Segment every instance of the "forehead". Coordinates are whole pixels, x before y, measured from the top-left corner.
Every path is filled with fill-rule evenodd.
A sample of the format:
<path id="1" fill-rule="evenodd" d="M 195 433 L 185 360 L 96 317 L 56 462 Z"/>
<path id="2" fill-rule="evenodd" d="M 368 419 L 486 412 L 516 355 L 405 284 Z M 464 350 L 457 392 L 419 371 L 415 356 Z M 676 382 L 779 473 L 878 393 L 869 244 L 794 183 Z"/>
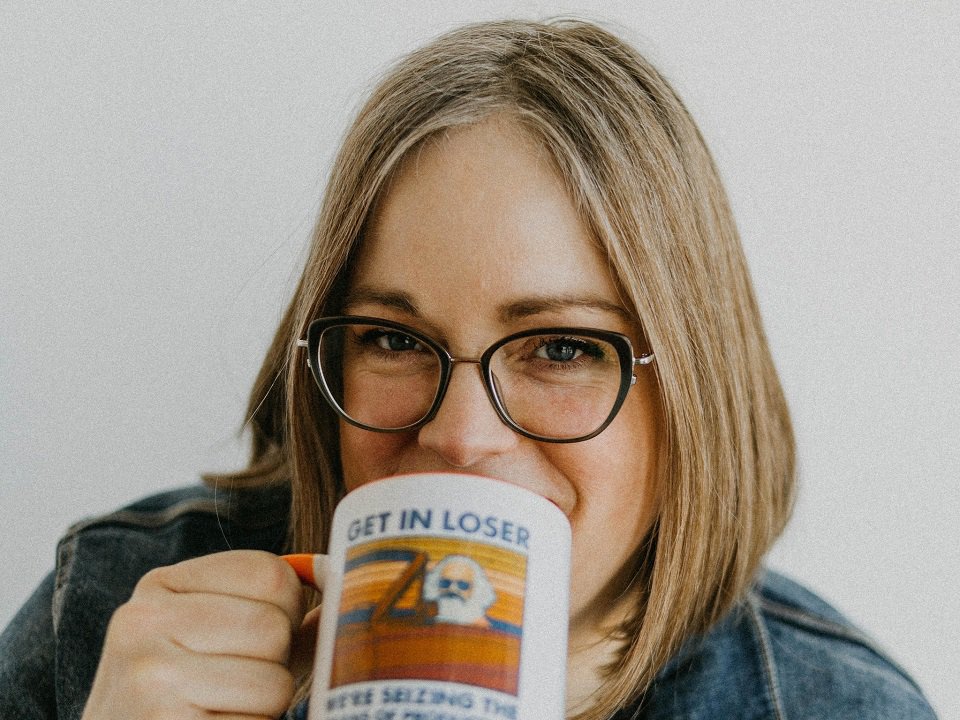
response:
<path id="1" fill-rule="evenodd" d="M 441 571 L 441 575 L 449 576 L 453 575 L 460 576 L 472 576 L 473 572 L 473 568 L 468 564 L 462 561 L 458 561 L 454 560 L 449 562 L 444 565 Z"/>
<path id="2" fill-rule="evenodd" d="M 414 293 L 429 311 L 454 310 L 471 305 L 481 311 L 495 301 L 503 302 L 515 297 L 558 296 L 591 296 L 616 305 L 620 301 L 606 259 L 580 217 L 548 153 L 515 123 L 499 117 L 474 125 L 453 129 L 429 142 L 405 159 L 378 203 L 354 266 L 351 281 L 352 289 L 372 287 Z"/>

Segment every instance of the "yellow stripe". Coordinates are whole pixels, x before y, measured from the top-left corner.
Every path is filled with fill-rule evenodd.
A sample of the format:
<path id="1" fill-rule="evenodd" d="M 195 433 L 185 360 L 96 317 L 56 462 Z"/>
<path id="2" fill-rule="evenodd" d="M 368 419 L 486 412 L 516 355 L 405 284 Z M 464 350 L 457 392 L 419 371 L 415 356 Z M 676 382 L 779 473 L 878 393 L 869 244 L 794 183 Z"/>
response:
<path id="1" fill-rule="evenodd" d="M 474 558 L 486 569 L 499 571 L 521 577 L 525 576 L 526 564 L 526 556 L 521 552 L 498 547 L 486 543 L 450 538 L 437 538 L 429 536 L 404 536 L 373 541 L 352 547 L 347 551 L 347 561 L 377 550 L 409 550 L 427 553 L 430 563 L 434 562 L 449 554 L 459 554 Z"/>
<path id="2" fill-rule="evenodd" d="M 497 594 L 497 599 L 487 612 L 489 617 L 517 625 L 522 625 L 525 586 L 526 558 L 522 553 L 489 545 L 485 543 L 452 538 L 437 538 L 429 536 L 410 536 L 398 538 L 388 538 L 370 542 L 350 548 L 347 554 L 348 561 L 378 550 L 401 550 L 428 554 L 428 572 L 445 556 L 455 554 L 471 557 L 483 567 Z M 390 585 L 408 567 L 405 561 L 383 561 L 362 565 L 346 573 L 339 611 L 343 613 L 371 607 L 381 599 Z M 413 583 L 395 603 L 396 608 L 414 609 L 419 601 L 420 583 Z"/>

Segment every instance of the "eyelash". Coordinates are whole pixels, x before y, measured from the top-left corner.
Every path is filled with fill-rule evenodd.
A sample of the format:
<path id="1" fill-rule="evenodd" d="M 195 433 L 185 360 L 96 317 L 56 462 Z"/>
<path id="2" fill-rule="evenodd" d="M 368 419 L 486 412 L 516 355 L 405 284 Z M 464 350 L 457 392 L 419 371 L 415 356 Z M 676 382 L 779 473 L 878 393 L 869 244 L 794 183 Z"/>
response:
<path id="1" fill-rule="evenodd" d="M 384 329 L 380 330 L 373 329 L 352 336 L 351 342 L 365 351 L 372 351 L 382 357 L 396 358 L 408 352 L 422 352 L 423 348 L 419 340 L 401 331 Z M 391 350 L 380 346 L 379 341 L 384 338 L 388 338 L 392 336 L 405 338 L 411 340 L 414 345 L 406 350 Z"/>
<path id="2" fill-rule="evenodd" d="M 597 344 L 582 338 L 557 336 L 559 337 L 538 338 L 534 352 L 549 345 L 561 343 L 569 344 L 581 352 L 581 355 L 568 361 L 552 361 L 547 358 L 543 359 L 552 367 L 558 369 L 571 369 L 586 363 L 591 360 L 604 360 L 605 354 Z"/>

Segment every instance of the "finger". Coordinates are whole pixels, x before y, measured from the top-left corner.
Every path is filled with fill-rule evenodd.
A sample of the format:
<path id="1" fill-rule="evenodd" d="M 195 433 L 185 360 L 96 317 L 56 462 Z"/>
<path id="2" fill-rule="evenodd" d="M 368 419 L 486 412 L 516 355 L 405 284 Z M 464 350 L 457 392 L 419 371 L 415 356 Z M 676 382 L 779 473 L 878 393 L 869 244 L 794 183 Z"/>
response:
<path id="1" fill-rule="evenodd" d="M 277 606 L 271 603 L 233 596 L 204 593 L 175 594 L 172 607 L 154 622 L 164 626 L 156 628 L 176 643 L 191 651 L 202 654 L 231 655 L 255 658 L 284 664 L 288 660 L 294 627 L 289 616 Z"/>
<path id="2" fill-rule="evenodd" d="M 269 602 L 281 608 L 296 626 L 302 619 L 300 584 L 298 578 L 290 566 L 275 555 L 260 551 L 241 550 L 213 554 L 196 558 L 153 570 L 144 577 L 137 589 L 145 592 L 164 590 L 177 593 L 206 593 L 228 595 Z"/>
<path id="3" fill-rule="evenodd" d="M 293 677 L 283 664 L 253 658 L 195 653 L 174 642 L 138 642 L 140 620 L 151 622 L 145 614 L 150 606 L 127 603 L 114 614 L 87 706 L 85 717 L 126 717 L 122 709 L 127 704 L 139 712 L 152 708 L 157 717 L 204 717 L 209 710 L 259 716 L 275 717 L 288 707 L 293 695 Z M 122 636 L 118 646 L 116 639 L 118 634 Z"/>
<path id="4" fill-rule="evenodd" d="M 186 701 L 195 707 L 217 713 L 234 713 L 257 716 L 276 717 L 285 711 L 292 701 L 295 689 L 293 677 L 285 667 L 279 664 L 256 659 L 227 656 L 206 656 L 187 653 L 181 667 L 185 678 L 189 678 L 189 684 L 181 690 Z"/>

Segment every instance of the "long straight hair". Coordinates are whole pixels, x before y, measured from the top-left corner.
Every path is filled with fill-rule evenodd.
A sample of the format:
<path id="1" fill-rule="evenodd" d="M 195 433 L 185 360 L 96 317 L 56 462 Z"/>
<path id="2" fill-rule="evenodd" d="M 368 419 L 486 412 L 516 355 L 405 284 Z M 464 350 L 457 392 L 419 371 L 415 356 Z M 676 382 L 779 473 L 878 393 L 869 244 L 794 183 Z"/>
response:
<path id="1" fill-rule="evenodd" d="M 544 23 L 508 21 L 469 25 L 444 35 L 400 61 L 377 86 L 346 135 L 329 179 L 304 271 L 250 395 L 252 450 L 250 467 L 231 478 L 238 483 L 291 482 L 291 546 L 298 551 L 324 550 L 333 508 L 344 492 L 339 463 L 338 421 L 319 396 L 296 343 L 314 317 L 337 311 L 350 267 L 374 205 L 401 160 L 418 145 L 441 132 L 498 114 L 511 117 L 549 154 L 585 224 L 608 257 L 609 264 L 654 353 L 665 431 L 658 476 L 659 514 L 653 530 L 637 553 L 634 582 L 639 600 L 633 614 L 619 630 L 622 648 L 591 708 L 576 717 L 586 720 L 602 719 L 643 693 L 660 669 L 688 637 L 709 627 L 746 592 L 763 557 L 788 520 L 794 494 L 794 444 L 787 407 L 766 341 L 738 235 L 718 173 L 695 123 L 667 81 L 632 47 L 594 24 L 567 20 Z"/>

